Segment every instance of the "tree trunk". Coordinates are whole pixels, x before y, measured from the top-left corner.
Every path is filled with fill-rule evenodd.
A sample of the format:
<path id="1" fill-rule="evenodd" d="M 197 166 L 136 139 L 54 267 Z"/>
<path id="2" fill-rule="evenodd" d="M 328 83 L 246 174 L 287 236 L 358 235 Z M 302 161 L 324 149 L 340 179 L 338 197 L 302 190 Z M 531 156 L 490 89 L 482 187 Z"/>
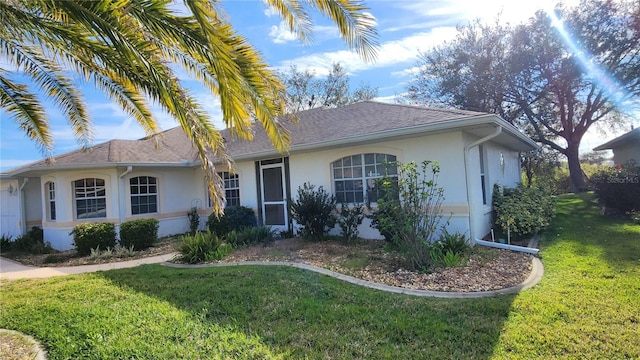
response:
<path id="1" fill-rule="evenodd" d="M 566 151 L 566 154 L 568 161 L 570 180 L 571 191 L 575 193 L 587 191 L 583 172 L 580 165 L 579 156 L 579 144 L 569 144 Z"/>

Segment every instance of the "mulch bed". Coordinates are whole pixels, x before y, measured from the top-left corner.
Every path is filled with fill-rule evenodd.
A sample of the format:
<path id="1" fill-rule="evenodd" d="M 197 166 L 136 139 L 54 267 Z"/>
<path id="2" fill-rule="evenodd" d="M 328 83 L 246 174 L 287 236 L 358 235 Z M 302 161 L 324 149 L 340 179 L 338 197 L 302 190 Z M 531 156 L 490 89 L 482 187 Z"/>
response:
<path id="1" fill-rule="evenodd" d="M 476 246 L 467 256 L 467 261 L 463 266 L 434 268 L 431 272 L 423 273 L 407 269 L 398 253 L 385 250 L 383 241 L 363 240 L 348 244 L 333 240 L 313 242 L 293 238 L 273 241 L 269 246 L 258 245 L 236 250 L 220 262 L 265 261 L 284 261 L 302 263 L 317 266 L 365 280 L 392 286 L 433 291 L 472 292 L 503 289 L 520 284 L 527 278 L 531 271 L 531 255 L 510 251 Z M 123 261 L 175 252 L 177 239 L 169 238 L 161 241 L 147 250 L 136 252 L 134 256 L 123 258 L 94 259 L 89 256 L 79 257 L 74 250 L 42 255 L 8 254 L 10 258 L 27 265 L 51 267 L 84 265 Z"/>
<path id="2" fill-rule="evenodd" d="M 403 268 L 403 262 L 397 253 L 385 251 L 383 241 L 360 241 L 347 245 L 341 242 L 331 241 L 310 242 L 297 239 L 278 240 L 268 246 L 257 246 L 236 250 L 221 262 L 244 261 L 286 261 L 302 263 L 322 267 L 368 281 L 406 288 L 439 291 L 468 292 L 486 291 L 502 289 L 521 284 L 531 273 L 531 255 L 518 252 L 476 246 L 468 257 L 468 260 L 464 266 L 434 269 L 429 273 L 421 273 Z"/>

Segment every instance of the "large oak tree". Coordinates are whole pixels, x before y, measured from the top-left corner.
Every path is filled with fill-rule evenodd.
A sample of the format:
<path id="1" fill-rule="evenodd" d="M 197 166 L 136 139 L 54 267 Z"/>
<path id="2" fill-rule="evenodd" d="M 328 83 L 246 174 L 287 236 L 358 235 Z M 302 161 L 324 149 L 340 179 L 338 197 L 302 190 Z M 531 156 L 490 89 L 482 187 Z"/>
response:
<path id="1" fill-rule="evenodd" d="M 572 191 L 580 191 L 586 187 L 579 159 L 579 146 L 587 130 L 597 123 L 611 123 L 632 112 L 640 94 L 640 3 L 632 1 L 585 0 L 572 9 L 559 4 L 552 12 L 539 11 L 526 23 L 514 26 L 496 24 L 486 25 L 476 22 L 461 28 L 455 40 L 421 55 L 421 71 L 410 85 L 408 97 L 413 101 L 439 104 L 495 113 L 517 125 L 535 140 L 565 155 L 568 161 Z"/>
<path id="2" fill-rule="evenodd" d="M 11 117 L 20 129 L 41 148 L 44 155 L 50 156 L 54 144 L 42 97 L 48 98 L 63 111 L 78 141 L 86 147 L 92 142 L 92 124 L 83 98 L 73 74 L 91 82 L 139 123 L 150 136 L 160 131 L 149 105 L 153 102 L 174 117 L 198 151 L 213 197 L 215 211 L 220 211 L 221 198 L 220 181 L 214 169 L 214 161 L 230 162 L 220 133 L 212 124 L 202 107 L 178 79 L 175 68 L 184 71 L 220 99 L 224 122 L 236 136 L 248 139 L 252 137 L 251 125 L 255 119 L 264 127 L 275 148 L 282 151 L 288 148 L 289 136 L 277 119 L 286 107 L 285 89 L 281 81 L 255 48 L 235 30 L 223 10 L 224 1 L 206 0 L 183 0 L 184 9 L 179 12 L 173 10 L 171 0 L 104 0 L 82 1 L 36 0 L 0 0 L 0 59 L 12 68 L 0 68 L 0 109 Z M 358 0 L 264 0 L 267 4 L 281 16 L 289 28 L 303 41 L 309 41 L 313 24 L 309 12 L 315 10 L 332 20 L 337 26 L 345 42 L 367 61 L 375 56 L 377 33 L 366 7 Z"/>

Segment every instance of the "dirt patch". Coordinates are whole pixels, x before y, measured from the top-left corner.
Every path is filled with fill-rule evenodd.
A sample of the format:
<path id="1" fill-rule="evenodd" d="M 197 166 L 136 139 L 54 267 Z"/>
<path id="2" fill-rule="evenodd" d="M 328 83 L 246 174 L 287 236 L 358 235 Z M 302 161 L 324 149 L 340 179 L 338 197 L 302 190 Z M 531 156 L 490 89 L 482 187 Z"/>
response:
<path id="1" fill-rule="evenodd" d="M 314 265 L 362 279 L 383 284 L 413 289 L 440 291 L 471 292 L 503 289 L 520 284 L 527 278 L 531 271 L 531 255 L 510 251 L 477 246 L 468 254 L 465 266 L 442 268 L 435 268 L 431 273 L 422 273 L 405 269 L 401 258 L 396 252 L 385 251 L 383 241 L 360 241 L 350 244 L 333 241 L 310 242 L 297 239 L 278 240 L 268 246 L 256 246 L 236 250 L 221 262 L 244 261 L 288 261 Z"/>

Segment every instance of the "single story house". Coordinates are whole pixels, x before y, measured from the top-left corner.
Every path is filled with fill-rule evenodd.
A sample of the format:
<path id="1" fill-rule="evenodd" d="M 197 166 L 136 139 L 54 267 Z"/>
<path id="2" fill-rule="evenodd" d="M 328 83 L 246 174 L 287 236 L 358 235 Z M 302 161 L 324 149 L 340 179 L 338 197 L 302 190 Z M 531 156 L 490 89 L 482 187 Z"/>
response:
<path id="1" fill-rule="evenodd" d="M 614 164 L 625 164 L 629 162 L 633 162 L 640 165 L 640 128 L 636 128 L 608 142 L 594 148 L 593 150 L 596 151 L 611 149 L 614 154 Z"/>
<path id="2" fill-rule="evenodd" d="M 227 147 L 235 162 L 234 172 L 219 167 L 224 182 L 227 205 L 243 205 L 255 209 L 260 223 L 282 231 L 294 227 L 286 202 L 296 196 L 297 189 L 306 182 L 322 187 L 335 195 L 339 202 L 353 203 L 376 202 L 375 179 L 381 176 L 381 169 L 385 162 L 398 161 L 402 163 L 436 160 L 440 165 L 439 185 L 444 188 L 443 212 L 450 217 L 450 230 L 465 233 L 473 239 L 484 237 L 491 229 L 491 204 L 493 184 L 515 186 L 520 180 L 520 152 L 536 149 L 536 144 L 510 124 L 495 115 L 477 112 L 365 101 L 338 108 L 317 108 L 297 113 L 299 122 L 286 124 L 292 139 L 289 153 L 283 154 L 275 151 L 262 128 L 256 127 L 254 140 L 250 142 L 229 137 L 229 132 L 223 131 Z M 160 221 L 159 236 L 188 232 L 187 211 L 194 206 L 200 210 L 202 227 L 211 210 L 203 173 L 195 151 L 179 127 L 154 136 L 137 140 L 111 140 L 94 146 L 87 150 L 78 150 L 56 156 L 54 165 L 48 165 L 44 160 L 13 169 L 0 178 L 2 202 L 2 234 L 18 235 L 32 226 L 42 226 L 46 240 L 59 250 L 72 248 L 72 238 L 69 233 L 75 225 L 90 221 L 121 223 L 133 219 L 153 217 Z M 362 237 L 380 240 L 381 236 L 366 218 L 359 230 Z"/>

